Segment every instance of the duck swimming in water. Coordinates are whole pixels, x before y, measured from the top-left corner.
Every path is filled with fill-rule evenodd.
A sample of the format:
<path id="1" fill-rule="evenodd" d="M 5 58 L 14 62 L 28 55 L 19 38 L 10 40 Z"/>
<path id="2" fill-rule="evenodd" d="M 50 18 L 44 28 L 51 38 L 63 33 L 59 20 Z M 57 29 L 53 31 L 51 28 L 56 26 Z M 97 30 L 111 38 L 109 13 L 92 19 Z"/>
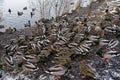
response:
<path id="1" fill-rule="evenodd" d="M 34 12 L 30 12 L 31 18 L 32 18 L 34 14 L 35 16 L 35 13 Z"/>
<path id="2" fill-rule="evenodd" d="M 24 27 L 31 27 L 31 23 L 29 19 L 28 22 L 29 23 L 24 24 Z"/>
<path id="3" fill-rule="evenodd" d="M 38 26 L 40 26 L 40 23 L 36 21 L 35 20 L 35 24 Z"/>
<path id="4" fill-rule="evenodd" d="M 11 15 L 11 9 L 8 9 L 8 11 Z"/>
<path id="5" fill-rule="evenodd" d="M 23 10 L 27 10 L 27 6 L 23 8 Z"/>
<path id="6" fill-rule="evenodd" d="M 18 12 L 20 11 L 17 12 L 18 16 L 22 16 L 23 14 L 23 12 Z"/>
<path id="7" fill-rule="evenodd" d="M 37 9 L 33 8 L 32 7 L 32 11 L 35 11 Z"/>

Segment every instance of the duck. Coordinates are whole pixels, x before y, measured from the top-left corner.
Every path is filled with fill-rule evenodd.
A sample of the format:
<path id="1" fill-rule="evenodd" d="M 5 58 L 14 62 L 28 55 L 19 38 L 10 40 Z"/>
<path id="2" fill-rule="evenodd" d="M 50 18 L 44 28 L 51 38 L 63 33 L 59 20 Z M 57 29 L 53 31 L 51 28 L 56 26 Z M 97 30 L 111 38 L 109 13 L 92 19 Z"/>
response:
<path id="1" fill-rule="evenodd" d="M 38 56 L 34 54 L 30 55 L 25 55 L 25 59 L 26 58 L 28 62 L 35 63 L 37 63 L 39 60 Z"/>
<path id="2" fill-rule="evenodd" d="M 23 53 L 18 51 L 18 53 L 17 51 L 14 57 L 13 55 L 13 59 L 17 61 L 17 63 L 26 63 L 27 61 L 27 59 L 25 58 Z"/>
<path id="3" fill-rule="evenodd" d="M 30 12 L 31 18 L 32 18 L 34 14 L 35 16 L 35 13 L 34 12 Z"/>
<path id="4" fill-rule="evenodd" d="M 96 32 L 100 32 L 102 30 L 100 26 L 96 26 L 95 29 Z"/>
<path id="5" fill-rule="evenodd" d="M 74 2 L 71 2 L 70 5 L 74 5 Z"/>
<path id="6" fill-rule="evenodd" d="M 8 9 L 8 11 L 11 15 L 11 9 Z"/>
<path id="7" fill-rule="evenodd" d="M 37 9 L 33 8 L 32 7 L 32 11 L 35 11 Z"/>
<path id="8" fill-rule="evenodd" d="M 60 76 L 65 74 L 67 70 L 67 68 L 61 65 L 56 65 L 54 66 L 53 66 L 47 69 L 48 70 L 44 72 L 57 76 L 58 74 Z"/>
<path id="9" fill-rule="evenodd" d="M 102 60 L 108 63 L 110 63 L 111 60 L 110 59 L 114 57 L 119 56 L 118 52 L 115 50 L 108 50 L 110 51 L 105 51 L 107 52 L 103 53 L 103 57 Z"/>
<path id="10" fill-rule="evenodd" d="M 94 41 L 98 40 L 99 38 L 99 36 L 89 35 L 88 38 L 89 40 Z"/>
<path id="11" fill-rule="evenodd" d="M 40 26 L 39 22 L 35 21 L 35 24 L 38 26 Z"/>
<path id="12" fill-rule="evenodd" d="M 28 71 L 34 71 L 40 69 L 37 67 L 38 66 L 32 63 L 28 62 L 22 66 L 23 70 Z"/>
<path id="13" fill-rule="evenodd" d="M 11 34 L 13 33 L 13 29 L 10 27 L 6 29 L 6 33 Z"/>
<path id="14" fill-rule="evenodd" d="M 5 56 L 4 60 L 5 64 L 9 66 L 10 67 L 14 67 L 15 66 L 13 60 L 12 56 Z"/>
<path id="15" fill-rule="evenodd" d="M 20 11 L 17 12 L 18 16 L 22 16 L 23 14 L 23 12 L 18 12 Z"/>
<path id="16" fill-rule="evenodd" d="M 88 77 L 86 76 L 91 77 L 96 79 L 97 75 L 96 74 L 88 64 L 86 64 L 86 61 L 81 61 L 79 67 L 82 72 L 82 74 L 86 77 L 84 78 Z M 81 75 L 81 77 L 82 77 L 82 76 Z"/>
<path id="17" fill-rule="evenodd" d="M 108 47 L 112 48 L 116 47 L 119 43 L 119 41 L 117 40 L 111 39 L 113 40 L 110 40 L 109 44 L 108 42 Z"/>
<path id="18" fill-rule="evenodd" d="M 106 58 L 110 59 L 111 58 L 117 56 L 116 52 L 117 54 L 117 51 L 111 51 L 113 50 L 109 51 L 103 54 L 103 57 Z"/>
<path id="19" fill-rule="evenodd" d="M 29 23 L 24 24 L 24 27 L 31 27 L 31 23 L 29 19 L 28 22 Z"/>
<path id="20" fill-rule="evenodd" d="M 27 10 L 27 6 L 26 5 L 23 9 L 23 10 Z"/>

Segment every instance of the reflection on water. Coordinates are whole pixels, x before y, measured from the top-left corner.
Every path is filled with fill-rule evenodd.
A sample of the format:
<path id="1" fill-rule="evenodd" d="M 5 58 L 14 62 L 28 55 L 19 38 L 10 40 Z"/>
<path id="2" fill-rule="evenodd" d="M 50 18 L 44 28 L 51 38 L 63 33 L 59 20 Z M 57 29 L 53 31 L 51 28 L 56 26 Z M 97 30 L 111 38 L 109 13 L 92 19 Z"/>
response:
<path id="1" fill-rule="evenodd" d="M 50 18 L 54 16 L 54 17 L 60 15 L 66 11 L 68 11 L 75 8 L 75 5 L 70 5 L 71 2 L 76 2 L 80 1 L 85 4 L 82 4 L 83 8 L 84 7 L 89 4 L 91 0 L 5 0 L 0 0 L 0 20 L 2 20 L 3 18 L 3 21 L 0 21 L 0 25 L 1 24 L 5 25 L 5 28 L 11 27 L 14 28 L 14 27 L 18 29 L 24 28 L 24 24 L 28 22 L 29 19 L 32 24 L 33 25 L 35 24 L 33 23 L 43 17 L 46 18 Z M 31 7 L 33 8 L 34 7 L 38 9 L 36 10 L 35 11 L 35 15 L 31 18 L 30 12 L 32 11 L 31 8 Z M 23 14 L 22 16 L 18 16 L 17 12 L 19 11 L 24 13 Z M 26 5 L 28 9 L 27 10 L 23 10 L 23 6 L 24 8 Z M 11 10 L 11 15 L 8 11 L 9 7 Z M 38 3 L 37 1 L 38 1 L 40 2 Z M 44 9 L 44 10 L 42 9 L 43 7 Z M 57 9 L 56 7 L 57 5 Z M 2 16 L 2 19 L 1 18 Z"/>

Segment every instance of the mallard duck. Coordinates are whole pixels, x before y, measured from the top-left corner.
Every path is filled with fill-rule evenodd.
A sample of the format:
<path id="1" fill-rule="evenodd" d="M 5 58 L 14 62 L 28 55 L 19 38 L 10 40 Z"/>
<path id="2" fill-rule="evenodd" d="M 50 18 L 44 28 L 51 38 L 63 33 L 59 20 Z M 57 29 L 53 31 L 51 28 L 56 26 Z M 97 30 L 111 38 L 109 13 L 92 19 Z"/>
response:
<path id="1" fill-rule="evenodd" d="M 102 54 L 103 56 L 102 60 L 108 62 L 106 63 L 110 63 L 110 59 L 113 57 L 118 56 L 117 51 L 113 50 L 109 50 L 111 51 L 108 51 Z"/>
<path id="2" fill-rule="evenodd" d="M 11 9 L 8 9 L 8 11 L 11 15 Z"/>
<path id="3" fill-rule="evenodd" d="M 24 27 L 31 27 L 31 23 L 29 19 L 28 22 L 29 23 L 24 24 Z"/>
<path id="4" fill-rule="evenodd" d="M 95 29 L 96 32 L 100 32 L 101 31 L 101 27 L 100 26 L 96 26 Z"/>
<path id="5" fill-rule="evenodd" d="M 116 56 L 116 54 L 112 53 L 106 54 L 108 53 L 104 54 L 103 55 L 104 59 L 109 59 Z"/>
<path id="6" fill-rule="evenodd" d="M 40 23 L 36 21 L 35 20 L 35 24 L 38 26 L 40 26 Z"/>
<path id="7" fill-rule="evenodd" d="M 15 66 L 13 60 L 12 56 L 5 56 L 4 59 L 5 64 L 6 64 L 10 67 L 14 67 Z"/>
<path id="8" fill-rule="evenodd" d="M 113 40 L 110 40 L 109 44 L 108 42 L 108 47 L 112 48 L 116 47 L 119 43 L 119 41 L 117 40 L 111 39 Z"/>
<path id="9" fill-rule="evenodd" d="M 31 18 L 32 18 L 34 14 L 35 16 L 35 13 L 34 12 L 30 12 Z"/>
<path id="10" fill-rule="evenodd" d="M 28 62 L 22 66 L 23 70 L 32 71 L 38 70 L 39 69 L 36 64 L 35 66 L 33 63 Z"/>
<path id="11" fill-rule="evenodd" d="M 79 67 L 82 72 L 85 76 L 89 76 L 93 78 L 96 78 L 96 74 L 88 64 L 87 65 L 85 61 L 81 61 Z"/>
<path id="12" fill-rule="evenodd" d="M 39 80 L 46 80 L 48 77 L 44 75 L 40 75 L 39 78 Z"/>
<path id="13" fill-rule="evenodd" d="M 25 59 L 26 58 L 28 62 L 35 63 L 37 63 L 39 60 L 38 56 L 34 54 L 30 54 L 32 55 L 25 55 Z"/>
<path id="14" fill-rule="evenodd" d="M 23 10 L 27 10 L 27 6 L 23 8 Z"/>
<path id="15" fill-rule="evenodd" d="M 32 11 L 35 11 L 37 9 L 33 8 L 32 7 Z"/>
<path id="16" fill-rule="evenodd" d="M 108 58 L 109 59 L 118 55 L 116 54 L 119 53 L 115 50 L 108 50 L 110 51 L 105 51 L 107 52 L 103 53 L 103 58 Z"/>
<path id="17" fill-rule="evenodd" d="M 16 63 L 26 63 L 27 61 L 27 59 L 25 58 L 23 53 L 22 52 L 18 52 L 18 50 L 15 55 L 13 57 L 14 60 L 18 62 Z"/>
<path id="18" fill-rule="evenodd" d="M 55 65 L 55 66 L 48 68 L 48 70 L 44 72 L 54 75 L 64 75 L 67 70 L 64 66 L 60 65 Z"/>
<path id="19" fill-rule="evenodd" d="M 100 39 L 100 45 L 108 45 L 109 40 L 104 39 Z"/>
<path id="20" fill-rule="evenodd" d="M 8 34 L 12 34 L 13 33 L 13 29 L 10 27 L 6 29 L 6 31 Z"/>
<path id="21" fill-rule="evenodd" d="M 90 35 L 89 37 L 88 35 L 88 39 L 92 41 L 95 41 L 99 39 L 99 36 Z"/>
<path id="22" fill-rule="evenodd" d="M 18 12 L 20 11 L 17 12 L 18 16 L 22 16 L 23 14 L 23 12 Z"/>

